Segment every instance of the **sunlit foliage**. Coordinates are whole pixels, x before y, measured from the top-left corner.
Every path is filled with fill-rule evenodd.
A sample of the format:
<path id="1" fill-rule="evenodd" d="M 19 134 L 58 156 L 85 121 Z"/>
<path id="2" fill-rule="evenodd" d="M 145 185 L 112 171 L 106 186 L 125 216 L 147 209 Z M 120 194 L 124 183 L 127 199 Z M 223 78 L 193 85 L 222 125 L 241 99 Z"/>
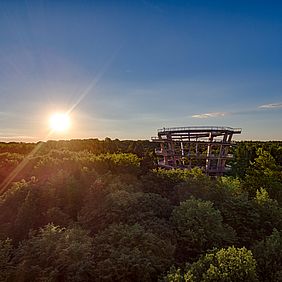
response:
<path id="1" fill-rule="evenodd" d="M 186 270 L 182 271 L 178 268 L 179 269 L 172 268 L 164 279 L 165 281 L 170 282 L 179 282 L 183 281 L 198 282 L 209 282 L 213 281 L 228 282 L 234 281 L 243 282 L 247 281 L 254 282 L 258 282 L 256 271 L 256 262 L 253 256 L 251 251 L 244 248 L 236 248 L 232 246 L 225 249 L 221 249 L 217 251 L 207 254 L 203 256 L 196 262 L 191 265 L 187 266 Z"/>

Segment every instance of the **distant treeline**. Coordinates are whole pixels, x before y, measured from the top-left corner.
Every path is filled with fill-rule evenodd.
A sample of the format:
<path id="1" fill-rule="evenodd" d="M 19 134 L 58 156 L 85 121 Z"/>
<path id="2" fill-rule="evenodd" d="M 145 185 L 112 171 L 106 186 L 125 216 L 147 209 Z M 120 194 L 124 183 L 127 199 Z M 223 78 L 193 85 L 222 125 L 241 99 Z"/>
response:
<path id="1" fill-rule="evenodd" d="M 44 154 L 48 152 L 53 149 L 75 151 L 73 152 L 86 151 L 94 154 L 113 153 L 133 153 L 139 156 L 143 156 L 149 152 L 153 152 L 157 145 L 153 143 L 148 140 L 124 140 L 105 138 L 105 140 L 93 139 L 78 139 L 68 140 L 52 141 L 33 143 L 24 143 L 12 142 L 8 143 L 0 142 L 0 153 L 5 153 L 5 152 L 22 154 L 25 155 L 29 153 L 37 146 L 41 143 L 40 153 Z"/>
<path id="2" fill-rule="evenodd" d="M 36 155 L 42 155 L 46 154 L 52 150 L 66 150 L 74 152 L 86 151 L 93 154 L 118 153 L 133 153 L 140 157 L 149 157 L 155 164 L 157 160 L 154 151 L 159 145 L 148 140 L 124 140 L 105 138 L 105 140 L 93 139 L 81 139 L 52 141 L 33 143 L 22 143 L 12 142 L 8 143 L 0 142 L 0 153 L 12 153 L 22 155 L 27 155 L 33 151 L 36 147 L 40 147 L 36 153 Z M 231 175 L 243 178 L 247 170 L 258 155 L 257 153 L 258 147 L 270 153 L 278 165 L 282 165 L 282 141 L 242 141 L 237 143 L 237 145 L 233 147 L 231 151 L 234 155 L 234 159 L 228 163 L 232 166 Z"/>

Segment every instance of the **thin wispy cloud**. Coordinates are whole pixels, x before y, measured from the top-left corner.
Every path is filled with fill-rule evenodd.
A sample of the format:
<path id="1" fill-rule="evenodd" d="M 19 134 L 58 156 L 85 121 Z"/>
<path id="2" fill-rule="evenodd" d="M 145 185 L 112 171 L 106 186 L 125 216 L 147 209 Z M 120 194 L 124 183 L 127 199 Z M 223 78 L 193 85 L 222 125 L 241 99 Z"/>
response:
<path id="1" fill-rule="evenodd" d="M 11 135 L 9 136 L 1 136 L 0 134 L 0 140 L 3 139 L 20 139 L 18 140 L 23 139 L 28 139 L 32 140 L 37 138 L 33 136 L 18 135 L 14 136 Z"/>
<path id="2" fill-rule="evenodd" d="M 204 119 L 211 118 L 222 117 L 227 115 L 227 113 L 225 112 L 213 112 L 209 113 L 199 114 L 192 115 L 192 118 Z"/>
<path id="3" fill-rule="evenodd" d="M 282 103 L 271 103 L 269 104 L 265 104 L 258 107 L 260 109 L 282 109 Z"/>

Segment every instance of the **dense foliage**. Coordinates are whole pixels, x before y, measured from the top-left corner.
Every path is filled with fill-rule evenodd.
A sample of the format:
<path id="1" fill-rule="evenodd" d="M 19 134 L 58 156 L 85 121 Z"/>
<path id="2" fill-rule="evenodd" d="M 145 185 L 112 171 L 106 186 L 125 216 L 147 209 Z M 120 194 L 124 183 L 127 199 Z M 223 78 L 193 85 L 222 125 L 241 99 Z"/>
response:
<path id="1" fill-rule="evenodd" d="M 123 141 L 107 139 L 101 141 L 97 139 L 41 142 L 36 144 L 16 143 L 0 143 L 0 281 L 276 281 L 282 281 L 282 142 L 240 142 L 233 150 L 234 157 L 229 175 L 215 179 L 205 176 L 200 169 L 184 170 L 162 170 L 157 168 L 153 144 L 148 141 Z"/>

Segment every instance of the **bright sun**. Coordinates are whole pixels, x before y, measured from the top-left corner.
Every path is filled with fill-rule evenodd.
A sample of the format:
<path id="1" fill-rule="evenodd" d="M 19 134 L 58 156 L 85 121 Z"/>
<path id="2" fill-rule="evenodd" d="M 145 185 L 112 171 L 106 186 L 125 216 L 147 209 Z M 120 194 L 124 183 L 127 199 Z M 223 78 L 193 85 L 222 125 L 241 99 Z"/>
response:
<path id="1" fill-rule="evenodd" d="M 49 125 L 51 129 L 52 130 L 56 132 L 63 132 L 67 131 L 70 127 L 70 118 L 68 114 L 64 113 L 55 113 L 51 115 L 49 121 Z"/>

